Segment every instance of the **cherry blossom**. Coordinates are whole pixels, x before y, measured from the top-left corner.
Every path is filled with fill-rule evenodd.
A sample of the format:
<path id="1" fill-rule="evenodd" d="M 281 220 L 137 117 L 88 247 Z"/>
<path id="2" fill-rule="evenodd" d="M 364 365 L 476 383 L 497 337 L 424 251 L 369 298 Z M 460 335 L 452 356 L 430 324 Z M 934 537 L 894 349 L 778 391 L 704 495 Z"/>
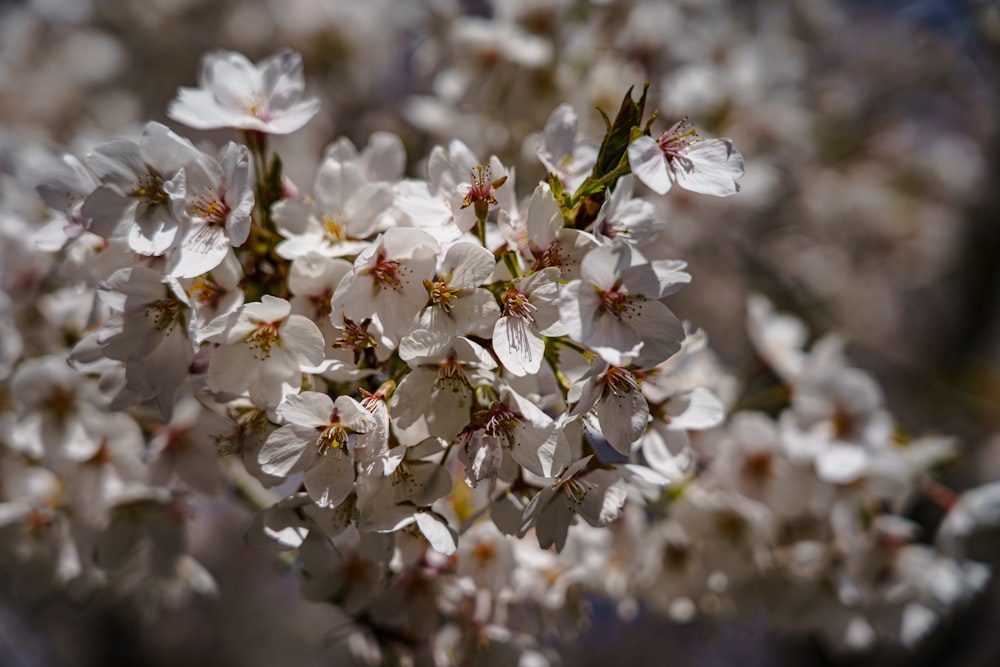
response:
<path id="1" fill-rule="evenodd" d="M 303 368 L 319 365 L 323 359 L 323 337 L 316 325 L 302 315 L 291 314 L 290 302 L 266 294 L 261 301 L 245 304 L 236 311 L 218 319 L 209 326 L 212 333 L 205 337 L 207 341 L 220 343 L 220 347 L 213 353 L 208 367 L 207 382 L 210 389 L 235 395 L 248 391 L 251 401 L 260 408 L 275 408 L 285 396 L 297 392 L 301 385 L 301 375 Z"/>
<path id="2" fill-rule="evenodd" d="M 735 194 L 739 189 L 736 180 L 744 175 L 744 163 L 743 156 L 728 139 L 710 139 L 698 137 L 696 130 L 681 119 L 657 139 L 647 136 L 640 136 L 629 145 L 628 152 L 629 160 L 633 173 L 645 184 L 658 194 L 666 194 L 675 182 L 690 191 L 717 196 L 727 196 Z"/>
<path id="3" fill-rule="evenodd" d="M 167 115 L 174 120 L 196 129 L 210 129 L 227 127 L 273 134 L 287 134 L 304 126 L 319 111 L 319 100 L 315 98 L 301 99 L 305 87 L 301 57 L 292 51 L 283 51 L 254 65 L 244 55 L 235 52 L 219 51 L 207 55 L 203 58 L 198 88 L 181 88 L 167 110 Z"/>

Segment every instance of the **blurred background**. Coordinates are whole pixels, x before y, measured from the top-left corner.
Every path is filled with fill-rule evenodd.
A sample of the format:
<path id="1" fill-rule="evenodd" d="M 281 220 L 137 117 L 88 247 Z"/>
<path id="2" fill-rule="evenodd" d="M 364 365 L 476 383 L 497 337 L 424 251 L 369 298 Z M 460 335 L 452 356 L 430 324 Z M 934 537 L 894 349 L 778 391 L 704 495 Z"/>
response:
<path id="1" fill-rule="evenodd" d="M 215 49 L 239 50 L 255 61 L 287 46 L 303 54 L 308 94 L 322 98 L 322 113 L 303 130 L 275 141 L 290 177 L 307 189 L 326 143 L 342 135 L 362 146 L 372 131 L 391 130 L 404 138 L 414 175 L 432 145 L 460 137 L 485 161 L 491 153 L 516 166 L 522 196 L 543 172 L 533 152 L 546 117 L 562 101 L 577 108 L 583 137 L 599 141 L 603 127 L 595 105 L 613 114 L 627 86 L 648 81 L 660 131 L 685 114 L 707 136 L 730 136 L 747 158 L 741 194 L 721 201 L 677 191 L 659 202 L 666 256 L 687 259 L 695 282 L 671 302 L 678 315 L 704 329 L 726 367 L 745 379 L 757 366 L 743 330 L 746 296 L 757 291 L 807 321 L 814 335 L 838 331 L 848 340 L 851 359 L 882 382 L 889 408 L 910 433 L 957 434 L 964 456 L 944 477 L 954 489 L 1000 478 L 1000 111 L 1000 3 L 989 0 L 437 0 L 349 2 L 345 0 L 5 0 L 0 7 L 0 207 L 33 196 L 29 155 L 34 151 L 83 153 L 113 137 L 136 137 L 147 120 L 161 121 L 196 141 L 230 139 L 228 132 L 191 132 L 166 120 L 165 108 L 179 86 L 195 86 L 202 54 Z M 324 642 L 338 622 L 328 608 L 301 601 L 297 584 L 271 552 L 253 551 L 242 543 L 247 511 L 222 498 L 199 505 L 192 524 L 194 552 L 217 578 L 221 594 L 148 619 L 110 599 L 22 598 L 0 572 L 0 665 L 337 665 Z M 751 617 L 714 625 L 672 626 L 647 613 L 628 625 L 595 599 L 592 629 L 566 651 L 566 664 L 688 664 L 793 665 L 807 664 L 1000 665 L 1000 605 L 995 586 L 935 633 L 915 654 L 888 648 L 868 656 L 836 656 L 811 637 L 784 637 L 769 631 L 767 619 Z M 916 507 L 913 514 L 932 524 L 936 509 Z"/>

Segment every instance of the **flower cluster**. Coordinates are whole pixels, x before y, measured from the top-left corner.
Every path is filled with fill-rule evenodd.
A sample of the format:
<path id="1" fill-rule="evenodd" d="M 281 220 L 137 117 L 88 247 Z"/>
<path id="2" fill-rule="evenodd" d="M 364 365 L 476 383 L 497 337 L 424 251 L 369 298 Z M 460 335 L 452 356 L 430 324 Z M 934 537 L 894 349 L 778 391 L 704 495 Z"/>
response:
<path id="1" fill-rule="evenodd" d="M 759 299 L 750 303 L 749 334 L 791 397 L 779 416 L 742 410 L 725 423 L 734 383 L 708 350 L 706 337 L 672 313 L 669 299 L 692 280 L 683 260 L 665 258 L 662 223 L 642 187 L 662 196 L 674 187 L 720 197 L 736 194 L 745 164 L 731 140 L 702 137 L 683 120 L 654 137 L 644 89 L 637 101 L 629 89 L 599 145 L 577 139 L 577 114 L 567 105 L 554 109 L 536 146 L 547 176 L 519 197 L 515 168 L 455 140 L 430 151 L 424 177 L 406 177 L 404 143 L 392 133 L 375 133 L 362 149 L 341 138 L 326 148 L 309 189 L 289 181 L 268 137 L 298 131 L 318 110 L 317 100 L 305 98 L 301 59 L 286 51 L 255 65 L 238 53 L 216 52 L 205 57 L 198 88 L 182 88 L 167 116 L 194 129 L 235 128 L 243 137 L 213 152 L 152 121 L 137 140 L 116 139 L 46 167 L 38 192 L 52 211 L 45 227 L 4 220 L 2 233 L 33 259 L 3 276 L 0 379 L 11 400 L 0 403 L 0 557 L 26 589 L 115 590 L 159 603 L 214 589 L 210 574 L 187 553 L 185 531 L 191 497 L 235 486 L 258 507 L 248 538 L 294 551 L 305 598 L 336 605 L 348 619 L 343 638 L 355 656 L 436 664 L 554 659 L 544 635 L 580 626 L 586 591 L 650 604 L 677 619 L 721 613 L 763 600 L 779 622 L 822 629 L 844 646 L 866 647 L 881 633 L 912 643 L 986 581 L 984 566 L 963 559 L 960 538 L 998 518 L 951 498 L 940 550 L 916 542 L 917 527 L 901 515 L 916 493 L 943 493 L 929 471 L 953 454 L 949 439 L 900 437 L 871 376 L 848 366 L 837 338 L 821 339 L 806 353 L 804 328 Z M 795 615 L 801 594 L 824 604 L 816 619 Z M 508 57 L 533 58 L 529 35 L 511 34 L 529 46 L 510 50 Z M 996 490 L 986 487 L 976 508 L 995 502 Z"/>

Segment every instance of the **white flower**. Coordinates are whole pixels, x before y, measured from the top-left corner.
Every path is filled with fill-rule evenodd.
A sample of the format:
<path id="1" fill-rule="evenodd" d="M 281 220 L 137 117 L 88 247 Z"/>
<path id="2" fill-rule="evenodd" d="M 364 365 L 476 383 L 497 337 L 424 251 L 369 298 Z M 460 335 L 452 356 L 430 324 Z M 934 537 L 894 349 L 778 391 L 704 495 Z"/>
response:
<path id="1" fill-rule="evenodd" d="M 432 278 L 436 263 L 437 244 L 431 236 L 417 229 L 391 228 L 378 237 L 355 259 L 353 271 L 342 279 L 332 299 L 335 322 L 341 314 L 357 323 L 376 316 L 382 324 L 386 335 L 397 340 L 411 331 L 416 317 L 427 301 L 427 293 L 423 281 Z"/>
<path id="2" fill-rule="evenodd" d="M 377 231 L 381 218 L 393 204 L 392 187 L 386 182 L 367 182 L 365 162 L 351 143 L 343 139 L 329 149 L 317 173 L 313 190 L 314 201 L 285 199 L 274 205 L 273 215 L 280 232 L 287 238 L 276 247 L 277 254 L 288 259 L 295 259 L 311 252 L 330 257 L 356 255 L 368 246 L 366 239 Z M 380 165 L 377 160 L 373 166 L 378 170 L 392 171 L 392 165 Z"/>
<path id="3" fill-rule="evenodd" d="M 177 216 L 183 220 L 182 229 L 171 257 L 169 274 L 177 278 L 194 277 L 209 272 L 223 262 L 230 248 L 240 246 L 248 239 L 255 199 L 250 180 L 250 161 L 248 149 L 244 146 L 229 142 L 220 152 L 219 160 L 203 153 L 183 169 L 185 180 L 174 204 Z M 173 182 L 170 187 L 182 185 Z"/>
<path id="4" fill-rule="evenodd" d="M 194 356 L 194 346 L 189 336 L 189 322 L 191 306 L 178 283 L 142 265 L 117 271 L 99 286 L 98 296 L 112 309 L 112 315 L 98 332 L 97 340 L 105 357 L 125 362 L 126 383 L 129 390 L 141 399 L 156 398 L 163 413 L 168 414 L 174 403 L 174 393 L 187 377 L 190 364 Z"/>
<path id="5" fill-rule="evenodd" d="M 260 408 L 272 408 L 278 405 L 285 396 L 298 390 L 301 385 L 302 369 L 319 365 L 324 357 L 324 342 L 322 334 L 313 322 L 301 315 L 290 314 L 290 302 L 265 294 L 260 302 L 249 303 L 210 325 L 211 332 L 205 340 L 221 343 L 209 362 L 207 379 L 208 387 L 214 391 L 238 394 L 248 390 L 251 401 Z"/>
<path id="6" fill-rule="evenodd" d="M 353 398 L 340 395 L 335 402 L 326 394 L 311 391 L 290 395 L 278 406 L 275 414 L 286 423 L 268 437 L 257 457 L 265 474 L 283 477 L 296 472 L 304 472 L 303 482 L 311 498 L 321 507 L 337 506 L 345 500 L 354 487 L 355 471 L 352 443 L 354 434 L 363 433 L 375 428 L 375 421 L 371 414 Z"/>
<path id="7" fill-rule="evenodd" d="M 48 171 L 44 180 L 35 189 L 49 207 L 64 212 L 64 218 L 55 218 L 36 233 L 35 244 L 41 251 L 52 252 L 60 250 L 70 241 L 80 236 L 88 222 L 82 214 L 82 207 L 86 197 L 101 184 L 77 157 L 67 154 Z"/>
<path id="8" fill-rule="evenodd" d="M 466 466 L 466 478 L 471 487 L 483 479 L 497 478 L 504 462 L 504 452 L 508 451 L 515 462 L 536 475 L 551 477 L 563 470 L 569 463 L 571 453 L 565 434 L 556 422 L 535 405 L 505 385 L 501 389 L 500 400 L 493 402 L 488 408 L 473 415 L 473 425 L 464 432 L 460 440 L 459 458 Z"/>
<path id="9" fill-rule="evenodd" d="M 497 364 L 485 349 L 465 337 L 453 337 L 447 334 L 418 330 L 401 340 L 399 352 L 401 358 L 409 364 L 412 370 L 401 380 L 390 402 L 394 425 L 406 429 L 420 419 L 425 421 L 429 434 L 447 439 L 455 437 L 469 423 L 474 402 L 475 388 L 482 384 L 490 384 L 495 381 L 491 372 Z"/>
<path id="10" fill-rule="evenodd" d="M 665 194 L 675 182 L 687 190 L 717 196 L 728 196 L 736 193 L 739 187 L 735 180 L 744 175 L 744 158 L 728 139 L 710 139 L 698 137 L 696 130 L 683 120 L 678 122 L 657 139 L 647 136 L 640 136 L 628 146 L 629 161 L 633 173 L 657 194 Z"/>
<path id="11" fill-rule="evenodd" d="M 632 444 L 642 436 L 650 416 L 650 409 L 634 375 L 625 368 L 610 365 L 602 359 L 596 359 L 589 372 L 572 387 L 570 396 L 579 395 L 578 401 L 569 415 L 573 419 L 595 410 L 601 433 L 620 454 L 629 455 Z"/>
<path id="12" fill-rule="evenodd" d="M 503 303 L 503 315 L 497 320 L 492 333 L 494 351 L 506 370 L 517 376 L 533 375 L 539 371 L 545 348 L 543 336 L 561 336 L 565 331 L 559 317 L 559 268 L 549 267 L 525 277 L 512 280 L 502 297 Z"/>
<path id="13" fill-rule="evenodd" d="M 536 149 L 537 155 L 549 173 L 556 174 L 562 183 L 564 188 L 571 193 L 576 191 L 592 170 L 598 154 L 598 147 L 590 143 L 578 143 L 576 140 L 578 120 L 575 110 L 569 104 L 561 104 L 551 113 L 546 122 L 541 139 Z"/>
<path id="14" fill-rule="evenodd" d="M 585 254 L 599 244 L 591 234 L 574 229 L 564 227 L 562 212 L 549 186 L 540 182 L 531 196 L 523 220 L 514 219 L 501 215 L 500 220 L 507 218 L 513 227 L 519 250 L 524 257 L 534 262 L 533 269 L 537 271 L 550 267 L 560 268 L 561 279 L 572 280 L 579 277 L 581 263 Z"/>
<path id="15" fill-rule="evenodd" d="M 805 325 L 797 318 L 786 314 L 776 313 L 770 301 L 761 295 L 752 295 L 747 302 L 747 317 L 746 324 L 749 337 L 757 352 L 784 381 L 794 383 L 802 373 L 807 355 L 803 351 L 808 335 Z"/>
<path id="16" fill-rule="evenodd" d="M 624 366 L 632 363 L 642 367 L 653 367 L 681 349 L 681 342 L 685 336 L 682 324 L 659 299 L 677 286 L 677 282 L 662 281 L 652 265 L 646 262 L 625 244 L 618 244 L 596 247 L 588 253 L 581 268 L 581 279 L 572 281 L 564 287 L 560 300 L 560 311 L 569 337 L 590 347 L 611 365 Z M 633 255 L 638 263 L 633 264 Z"/>
<path id="17" fill-rule="evenodd" d="M 435 280 L 424 280 L 430 302 L 422 312 L 420 318 L 421 327 L 431 331 L 449 334 L 464 334 L 488 338 L 492 333 L 500 311 L 493 294 L 480 286 L 486 282 L 493 273 L 496 261 L 492 253 L 480 245 L 469 242 L 457 242 L 447 250 Z"/>
<path id="18" fill-rule="evenodd" d="M 25 360 L 18 366 L 11 381 L 11 394 L 16 400 L 19 407 L 18 420 L 10 429 L 6 444 L 35 458 L 45 457 L 54 464 L 64 460 L 83 461 L 92 458 L 99 448 L 101 438 L 95 428 L 105 415 L 94 402 L 101 396 L 95 384 L 68 366 L 63 359 L 52 355 Z"/>
<path id="19" fill-rule="evenodd" d="M 624 482 L 617 472 L 603 469 L 585 470 L 592 457 L 588 456 L 574 463 L 549 486 L 542 489 L 534 496 L 524 511 L 521 534 L 534 526 L 540 547 L 546 549 L 554 545 L 557 551 L 561 551 L 566 541 L 569 527 L 574 515 L 578 514 L 593 526 L 604 526 L 620 516 L 627 496 Z"/>
<path id="20" fill-rule="evenodd" d="M 198 88 L 180 88 L 176 97 L 168 107 L 167 114 L 170 118 L 196 129 L 210 129 L 227 127 L 273 134 L 291 133 L 306 124 L 319 110 L 319 100 L 315 98 L 301 99 L 305 87 L 301 57 L 296 53 L 286 50 L 264 60 L 257 65 L 252 64 L 244 55 L 234 52 L 217 52 L 206 55 L 203 59 Z"/>
<path id="21" fill-rule="evenodd" d="M 610 194 L 598 213 L 592 227 L 595 234 L 612 239 L 619 239 L 629 244 L 641 247 L 652 239 L 656 233 L 655 226 L 657 216 L 655 206 L 649 201 L 633 197 L 634 178 L 631 174 L 619 178 Z"/>
<path id="22" fill-rule="evenodd" d="M 88 221 L 90 231 L 105 238 L 127 236 L 130 248 L 139 254 L 161 255 L 174 244 L 180 223 L 171 200 L 184 197 L 183 168 L 201 154 L 190 142 L 158 123 L 150 122 L 145 127 L 139 142 L 116 140 L 99 146 L 85 158 L 85 163 L 103 184 L 87 196 L 79 214 Z"/>
<path id="23" fill-rule="evenodd" d="M 149 456 L 150 480 L 153 484 L 165 485 L 174 475 L 191 488 L 202 493 L 215 494 L 222 481 L 218 465 L 217 443 L 231 427 L 228 421 L 220 415 L 203 407 L 194 397 L 186 396 L 175 406 L 170 422 L 159 428 L 149 445 Z"/>

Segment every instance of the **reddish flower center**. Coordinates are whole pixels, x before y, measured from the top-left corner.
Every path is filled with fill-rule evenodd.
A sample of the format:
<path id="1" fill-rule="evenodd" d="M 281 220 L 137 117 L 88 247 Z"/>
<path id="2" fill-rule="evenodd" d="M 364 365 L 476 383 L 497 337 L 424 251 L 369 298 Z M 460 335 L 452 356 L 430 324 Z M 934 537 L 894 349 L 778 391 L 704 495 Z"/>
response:
<path id="1" fill-rule="evenodd" d="M 528 321 L 533 321 L 533 314 L 538 308 L 529 301 L 528 296 L 513 286 L 511 286 L 503 293 L 504 315 L 518 317 Z"/>
<path id="2" fill-rule="evenodd" d="M 689 124 L 686 117 L 676 123 L 661 136 L 658 143 L 665 156 L 672 158 L 682 157 L 684 151 L 693 138 L 697 138 L 697 132 L 695 128 Z"/>
<path id="3" fill-rule="evenodd" d="M 388 288 L 398 290 L 403 286 L 400 277 L 400 264 L 398 261 L 385 258 L 384 254 L 380 254 L 377 261 L 367 270 L 372 276 L 379 288 L 384 289 Z"/>
<path id="4" fill-rule="evenodd" d="M 254 357 L 260 360 L 266 360 L 270 355 L 272 346 L 279 341 L 278 327 L 279 322 L 259 322 L 256 330 L 250 333 L 246 340 L 248 345 L 253 351 Z"/>
<path id="5" fill-rule="evenodd" d="M 621 319 L 631 317 L 631 312 L 634 308 L 634 302 L 642 299 L 642 297 L 619 291 L 619 286 L 617 284 L 609 290 L 602 290 L 599 288 L 595 288 L 600 298 L 600 305 L 598 308 L 598 313 L 607 313 L 620 320 Z"/>

